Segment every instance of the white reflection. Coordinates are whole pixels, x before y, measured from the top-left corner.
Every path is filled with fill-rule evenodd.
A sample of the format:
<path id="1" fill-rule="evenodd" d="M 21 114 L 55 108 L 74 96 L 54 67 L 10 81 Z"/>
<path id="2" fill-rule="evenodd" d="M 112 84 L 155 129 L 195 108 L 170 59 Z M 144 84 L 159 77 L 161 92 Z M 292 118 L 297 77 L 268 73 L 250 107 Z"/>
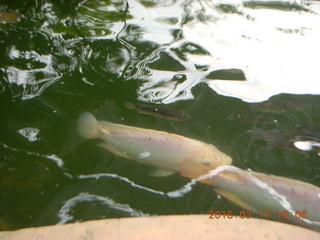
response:
<path id="1" fill-rule="evenodd" d="M 62 167 L 63 167 L 64 163 L 62 159 L 56 155 L 54 154 L 50 154 L 52 155 L 44 155 L 45 158 L 52 160 L 55 162 L 56 162 L 57 166 Z"/>
<path id="2" fill-rule="evenodd" d="M 19 96 L 23 100 L 31 99 L 38 96 L 43 93 L 46 88 L 52 84 L 58 81 L 61 77 L 57 72 L 52 66 L 53 60 L 51 55 L 41 55 L 34 51 L 21 51 L 12 46 L 8 55 L 12 60 L 18 59 L 29 60 L 24 69 L 20 69 L 12 66 L 8 67 L 4 70 L 7 74 L 8 82 L 12 85 L 18 85 L 20 92 L 15 96 Z"/>
<path id="3" fill-rule="evenodd" d="M 36 128 L 29 127 L 25 127 L 27 128 L 24 128 L 17 130 L 18 133 L 29 140 L 30 142 L 34 142 L 40 139 L 37 136 L 40 130 Z"/>
<path id="4" fill-rule="evenodd" d="M 46 68 L 39 70 L 24 70 L 13 67 L 8 67 L 6 71 L 8 74 L 8 83 L 15 84 L 21 87 L 21 89 L 19 93 L 14 96 L 20 96 L 22 100 L 26 100 L 31 99 L 38 96 L 42 94 L 46 88 L 60 80 L 61 76 L 59 76 L 54 70 L 50 68 Z M 45 77 L 39 81 L 37 78 L 37 74 L 41 73 Z"/>
<path id="5" fill-rule="evenodd" d="M 115 201 L 108 197 L 104 197 L 91 194 L 87 193 L 80 193 L 80 194 L 66 201 L 58 213 L 58 217 L 60 221 L 56 224 L 59 225 L 64 224 L 72 220 L 73 220 L 72 212 L 74 207 L 79 203 L 84 202 L 91 202 L 98 201 L 112 209 L 117 210 L 121 212 L 127 213 L 131 216 L 137 217 L 146 216 L 150 216 L 134 209 L 129 206 L 130 205 L 117 203 Z"/>
<path id="6" fill-rule="evenodd" d="M 53 161 L 57 164 L 58 167 L 62 168 L 64 164 L 63 160 L 61 158 L 54 154 L 43 155 L 35 152 L 31 152 L 23 150 L 20 150 L 16 148 L 12 147 L 0 142 L 0 146 L 1 145 L 5 148 L 15 152 L 21 152 L 25 154 L 38 157 L 47 159 Z"/>
<path id="7" fill-rule="evenodd" d="M 302 151 L 311 151 L 315 148 L 319 149 L 320 145 L 320 143 L 319 142 L 311 141 L 295 141 L 293 144 L 296 148 Z"/>
<path id="8" fill-rule="evenodd" d="M 308 13 L 290 12 L 269 9 L 266 10 L 249 10 L 248 14 L 256 20 L 254 22 L 237 15 L 229 16 L 227 21 L 221 21 L 216 24 L 210 25 L 212 31 L 219 38 L 228 41 L 228 45 L 217 42 L 212 39 L 199 38 L 196 40 L 206 45 L 209 52 L 214 52 L 216 57 L 220 59 L 224 64 L 228 68 L 236 67 L 244 71 L 247 81 L 240 82 L 221 80 L 207 80 L 208 85 L 218 93 L 229 96 L 236 97 L 248 102 L 257 102 L 266 100 L 273 95 L 281 93 L 304 94 L 320 94 L 319 78 L 317 72 L 317 59 L 320 53 L 319 41 L 320 39 L 320 25 L 315 23 L 320 21 L 320 16 Z M 188 37 L 195 36 L 195 28 L 189 30 Z M 215 70 L 215 64 L 212 64 L 212 70 Z M 231 41 L 234 45 L 229 45 Z"/>
<path id="9" fill-rule="evenodd" d="M 318 59 L 320 55 L 320 27 L 319 2 L 289 1 L 243 1 L 237 0 L 177 1 L 169 5 L 159 5 L 153 8 L 147 8 L 135 0 L 129 0 L 129 13 L 135 17 L 127 21 L 127 25 L 136 25 L 140 27 L 139 40 L 155 42 L 160 45 L 158 49 L 154 50 L 150 55 L 139 60 L 137 73 L 131 77 L 145 80 L 139 89 L 139 100 L 144 101 L 170 103 L 179 100 L 192 98 L 191 89 L 200 82 L 205 82 L 215 91 L 223 95 L 239 98 L 247 102 L 260 102 L 280 93 L 303 94 L 320 94 L 320 89 L 318 69 Z M 246 77 L 245 81 L 211 79 L 207 78 L 210 73 L 225 69 L 241 69 Z M 174 63 L 179 62 L 186 70 L 152 69 L 149 66 L 160 58 L 160 53 L 165 53 Z M 186 81 L 175 83 L 174 75 L 181 74 L 186 75 Z M 175 30 L 181 30 L 180 38 L 174 37 Z M 190 43 L 201 51 L 190 50 Z M 224 10 L 225 6 L 234 9 L 229 11 Z M 166 18 L 170 24 L 164 24 Z M 169 22 L 173 17 L 176 21 Z"/>
<path id="10" fill-rule="evenodd" d="M 150 152 L 143 152 L 139 154 L 139 158 L 142 159 L 148 158 L 152 155 L 151 154 Z"/>
<path id="11" fill-rule="evenodd" d="M 112 178 L 117 179 L 121 181 L 125 182 L 132 186 L 132 187 L 147 191 L 148 192 L 155 193 L 153 194 L 165 195 L 165 193 L 163 192 L 154 190 L 137 184 L 127 178 L 120 176 L 116 174 L 104 173 L 97 173 L 99 174 L 83 175 L 78 176 L 78 179 L 99 179 L 103 177 L 108 178 Z"/>

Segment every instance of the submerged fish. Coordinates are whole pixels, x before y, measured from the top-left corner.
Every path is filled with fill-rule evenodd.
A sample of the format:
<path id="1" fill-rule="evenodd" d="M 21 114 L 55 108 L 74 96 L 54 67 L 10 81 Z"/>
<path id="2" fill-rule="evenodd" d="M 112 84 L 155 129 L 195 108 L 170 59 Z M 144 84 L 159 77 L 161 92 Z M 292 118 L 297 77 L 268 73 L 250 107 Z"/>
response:
<path id="1" fill-rule="evenodd" d="M 8 12 L 6 13 L 0 13 L 0 22 L 8 23 L 12 23 L 16 22 L 19 16 L 19 13 L 15 12 Z"/>
<path id="2" fill-rule="evenodd" d="M 265 217 L 267 213 L 279 220 L 281 219 L 301 226 L 320 231 L 320 188 L 308 183 L 283 177 L 275 176 L 256 172 L 246 171 L 233 166 L 222 166 L 199 178 L 200 181 L 214 186 L 217 192 L 231 201 L 246 209 L 250 210 L 261 215 L 262 214 L 261 218 Z M 182 176 L 194 178 L 195 176 L 199 176 L 200 172 L 186 166 L 182 166 L 180 172 Z"/>
<path id="3" fill-rule="evenodd" d="M 256 103 L 252 103 L 250 106 L 251 110 L 254 111 L 270 112 L 274 113 L 281 112 L 285 112 L 304 111 L 313 107 L 312 103 L 302 100 L 297 99 L 293 99 L 291 100 L 282 100 L 275 102 Z"/>
<path id="4" fill-rule="evenodd" d="M 145 164 L 151 165 L 162 169 L 154 171 L 152 175 L 157 176 L 165 176 L 179 171 L 181 162 L 188 162 L 193 168 L 200 169 L 203 173 L 222 165 L 231 164 L 232 160 L 229 156 L 220 151 L 213 145 L 204 143 L 200 141 L 188 138 L 178 135 L 165 132 L 128 126 L 104 121 L 97 121 L 91 113 L 85 111 L 78 120 L 78 131 L 81 136 L 88 139 L 93 138 L 101 138 L 104 142 L 98 145 L 117 155 Z"/>
<path id="5" fill-rule="evenodd" d="M 134 104 L 126 101 L 125 106 L 129 109 L 135 110 L 140 113 L 151 115 L 168 119 L 176 121 L 181 121 L 186 120 L 190 118 L 190 115 L 184 111 L 171 108 L 167 107 L 156 106 L 152 106 L 140 104 Z"/>
<path id="6" fill-rule="evenodd" d="M 271 149 L 274 147 L 291 150 L 301 153 L 309 151 L 320 152 L 320 134 L 310 131 L 310 126 L 300 126 L 295 129 L 287 130 L 282 130 L 274 129 L 266 130 L 255 128 L 249 131 L 254 138 L 263 138 L 268 144 L 268 148 Z"/>

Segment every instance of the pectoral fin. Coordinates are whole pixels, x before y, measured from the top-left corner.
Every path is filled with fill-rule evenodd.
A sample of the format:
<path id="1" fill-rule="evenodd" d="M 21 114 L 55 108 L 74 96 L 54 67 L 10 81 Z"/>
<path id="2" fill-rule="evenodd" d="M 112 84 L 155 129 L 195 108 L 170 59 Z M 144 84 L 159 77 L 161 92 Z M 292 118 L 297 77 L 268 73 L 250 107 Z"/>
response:
<path id="1" fill-rule="evenodd" d="M 106 143 L 100 143 L 98 144 L 97 145 L 111 152 L 116 155 L 129 159 L 130 159 L 132 158 L 127 155 L 123 153 L 114 147 Z"/>
<path id="2" fill-rule="evenodd" d="M 232 193 L 225 190 L 219 189 L 215 189 L 216 192 L 224 197 L 237 204 L 245 209 L 252 210 L 258 212 L 257 210 L 245 202 L 237 196 Z"/>
<path id="3" fill-rule="evenodd" d="M 207 174 L 209 170 L 213 170 L 204 165 L 200 165 L 196 163 L 195 163 L 194 159 L 186 157 L 186 158 L 181 161 L 179 167 L 180 175 L 184 177 L 189 177 L 187 178 L 195 179 L 201 176 L 202 175 Z M 207 181 L 202 181 L 205 182 Z"/>
<path id="4" fill-rule="evenodd" d="M 172 174 L 176 173 L 176 171 L 172 171 L 163 169 L 156 169 L 152 171 L 148 174 L 151 176 L 158 177 L 163 177 L 168 176 Z"/>

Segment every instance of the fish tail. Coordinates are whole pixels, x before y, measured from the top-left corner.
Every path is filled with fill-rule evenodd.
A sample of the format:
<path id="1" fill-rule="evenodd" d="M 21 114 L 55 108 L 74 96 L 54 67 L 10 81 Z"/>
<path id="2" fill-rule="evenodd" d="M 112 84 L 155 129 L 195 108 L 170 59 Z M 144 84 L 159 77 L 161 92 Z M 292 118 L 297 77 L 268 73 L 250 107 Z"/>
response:
<path id="1" fill-rule="evenodd" d="M 125 102 L 125 107 L 129 109 L 135 110 L 135 106 L 136 107 L 133 103 L 129 102 Z"/>
<path id="2" fill-rule="evenodd" d="M 80 115 L 80 116 L 77 123 L 77 126 L 79 134 L 84 138 L 89 139 L 94 138 L 98 138 L 99 136 L 99 125 L 96 119 L 92 114 L 88 112 L 85 112 Z"/>

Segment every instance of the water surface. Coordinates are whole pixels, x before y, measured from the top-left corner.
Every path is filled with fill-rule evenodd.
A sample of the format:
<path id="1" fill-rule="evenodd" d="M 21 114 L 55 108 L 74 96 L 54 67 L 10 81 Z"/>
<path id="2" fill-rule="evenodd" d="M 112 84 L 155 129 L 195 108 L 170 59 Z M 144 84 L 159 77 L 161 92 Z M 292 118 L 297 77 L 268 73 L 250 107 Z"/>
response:
<path id="1" fill-rule="evenodd" d="M 175 198 L 166 193 L 179 189 L 190 181 L 177 175 L 157 179 L 148 174 L 153 168 L 121 158 L 98 147 L 95 140 L 83 141 L 76 132 L 75 123 L 81 112 L 90 111 L 99 119 L 135 126 L 171 132 L 213 144 L 233 158 L 234 165 L 241 168 L 293 178 L 320 186 L 320 160 L 317 148 L 302 152 L 293 145 L 298 136 L 319 140 L 320 128 L 319 83 L 318 64 L 320 32 L 320 9 L 318 1 L 169 1 L 108 1 L 78 1 L 42 1 L 1 1 L 0 13 L 15 12 L 10 21 L 1 19 L 0 28 L 1 57 L 0 66 L 0 110 L 0 229 L 3 230 L 106 218 L 176 214 L 205 214 L 217 210 L 238 212 L 242 209 L 217 195 L 211 186 L 195 184 L 191 192 Z M 185 111 L 190 115 L 190 119 L 179 122 L 142 114 L 126 108 L 125 102 L 149 104 L 153 106 L 167 106 Z"/>

